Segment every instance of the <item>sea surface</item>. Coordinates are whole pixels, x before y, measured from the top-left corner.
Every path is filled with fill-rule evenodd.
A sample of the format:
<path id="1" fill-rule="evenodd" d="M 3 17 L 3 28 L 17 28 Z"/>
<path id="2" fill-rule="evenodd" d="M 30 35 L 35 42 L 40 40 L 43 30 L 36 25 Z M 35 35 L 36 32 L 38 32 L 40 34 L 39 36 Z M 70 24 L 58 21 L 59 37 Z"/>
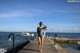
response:
<path id="1" fill-rule="evenodd" d="M 7 49 L 11 49 L 12 47 L 12 41 L 9 41 L 8 39 L 8 35 L 11 33 L 13 33 L 15 38 L 14 43 L 15 43 L 15 47 L 18 45 L 23 43 L 27 41 L 32 39 L 32 38 L 36 37 L 36 33 L 37 32 L 28 32 L 32 34 L 33 33 L 35 36 L 34 37 L 28 36 L 22 36 L 16 35 L 22 32 L 0 32 L 0 48 L 3 48 L 7 50 Z M 80 33 L 57 33 L 57 34 L 59 38 L 80 38 Z M 55 36 L 56 33 L 52 33 L 48 32 L 47 31 L 46 36 L 52 37 L 56 37 L 56 34 Z"/>
<path id="2" fill-rule="evenodd" d="M 30 40 L 35 37 L 27 36 L 19 36 L 18 34 L 23 32 L 0 32 L 0 48 L 7 49 L 5 50 L 10 49 L 12 49 L 13 41 L 12 43 L 13 39 L 11 41 L 9 41 L 8 37 L 10 33 L 13 33 L 14 35 L 14 47 L 18 46 L 18 45 Z M 32 31 L 31 34 L 33 33 Z M 13 36 L 11 37 L 13 38 Z M 34 32 L 34 34 L 35 34 L 35 33 Z"/>
<path id="3" fill-rule="evenodd" d="M 57 34 L 57 37 L 62 38 L 80 38 L 80 33 L 53 33 L 48 32 L 47 34 L 46 32 L 46 35 L 52 37 L 56 37 L 56 35 L 54 34 Z"/>
<path id="4" fill-rule="evenodd" d="M 80 33 L 47 33 L 47 36 L 53 37 L 64 38 L 80 38 Z M 59 45 L 65 50 L 69 52 L 67 53 L 80 53 L 80 45 L 76 44 L 61 44 L 63 45 Z M 57 35 L 56 36 L 56 34 L 57 34 Z"/>
<path id="5" fill-rule="evenodd" d="M 63 44 L 60 46 L 67 51 L 69 53 L 80 53 L 80 45 L 74 44 L 65 44 L 67 45 Z"/>

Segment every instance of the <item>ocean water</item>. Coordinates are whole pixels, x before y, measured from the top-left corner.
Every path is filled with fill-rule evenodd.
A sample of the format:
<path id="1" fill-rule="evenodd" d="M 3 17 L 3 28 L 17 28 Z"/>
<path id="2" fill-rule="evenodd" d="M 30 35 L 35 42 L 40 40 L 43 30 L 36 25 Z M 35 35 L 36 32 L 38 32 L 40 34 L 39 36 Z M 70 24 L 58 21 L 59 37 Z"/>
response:
<path id="1" fill-rule="evenodd" d="M 0 48 L 9 49 L 13 48 L 12 47 L 12 41 L 10 41 L 8 40 L 8 36 L 11 32 L 5 32 L 0 32 Z M 22 33 L 20 32 L 12 32 L 13 34 L 14 34 L 15 39 L 14 43 L 15 41 L 15 47 L 18 45 L 23 43 L 29 40 L 31 40 L 32 37 L 28 36 L 27 37 L 21 36 L 16 35 L 19 33 Z M 80 33 L 58 33 L 57 32 L 59 38 L 80 38 Z M 53 37 L 57 37 L 55 35 L 56 33 L 52 33 L 48 32 L 47 31 L 46 36 Z M 30 32 L 28 33 L 33 33 L 35 36 L 32 38 L 36 37 L 36 32 Z"/>
<path id="2" fill-rule="evenodd" d="M 54 34 L 57 34 L 59 38 L 80 38 L 80 33 L 50 33 L 46 33 L 46 35 L 52 37 L 56 37 L 56 35 Z M 80 45 L 76 44 L 65 44 L 67 45 L 63 44 L 60 46 L 65 50 L 69 52 L 67 53 L 80 53 Z"/>
<path id="3" fill-rule="evenodd" d="M 59 38 L 80 38 L 80 33 L 50 33 L 46 33 L 46 35 L 52 37 L 56 37 L 56 35 L 54 34 L 57 34 Z"/>
<path id="4" fill-rule="evenodd" d="M 68 44 L 64 45 L 64 44 L 60 46 L 67 51 L 69 52 L 67 53 L 80 53 L 80 45 L 74 44 Z"/>
<path id="5" fill-rule="evenodd" d="M 10 49 L 12 48 L 12 41 L 10 41 L 8 40 L 8 36 L 11 32 L 5 32 L 0 32 L 0 48 L 7 49 L 5 50 Z M 22 32 L 12 32 L 13 33 L 14 35 L 14 42 L 15 46 L 14 44 L 15 48 L 16 46 L 25 42 L 32 39 L 34 37 L 28 36 L 22 36 L 16 35 Z"/>

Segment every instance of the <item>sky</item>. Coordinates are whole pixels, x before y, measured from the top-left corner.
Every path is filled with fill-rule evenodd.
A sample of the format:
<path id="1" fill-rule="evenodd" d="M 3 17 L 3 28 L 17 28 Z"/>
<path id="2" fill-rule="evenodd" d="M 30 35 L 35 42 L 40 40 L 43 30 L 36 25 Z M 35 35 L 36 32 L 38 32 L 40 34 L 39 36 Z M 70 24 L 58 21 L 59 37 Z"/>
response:
<path id="1" fill-rule="evenodd" d="M 0 31 L 10 31 L 8 32 L 12 31 L 21 32 L 19 31 L 24 32 L 22 31 L 31 32 L 36 32 L 36 28 L 39 26 L 39 22 L 42 21 L 45 26 L 46 24 L 47 28 L 47 32 L 79 32 L 80 34 L 80 2 L 68 2 L 68 0 L 0 0 Z"/>

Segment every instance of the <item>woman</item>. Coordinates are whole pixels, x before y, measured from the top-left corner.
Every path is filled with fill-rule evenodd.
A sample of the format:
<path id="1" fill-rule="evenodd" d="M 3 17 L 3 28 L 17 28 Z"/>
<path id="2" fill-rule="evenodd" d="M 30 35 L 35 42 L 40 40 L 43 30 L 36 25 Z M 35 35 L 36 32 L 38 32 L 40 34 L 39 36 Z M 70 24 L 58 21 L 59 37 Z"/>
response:
<path id="1" fill-rule="evenodd" d="M 41 21 L 39 24 L 39 28 L 38 26 L 37 29 L 38 41 L 39 45 L 38 43 L 39 48 L 39 52 L 41 53 L 42 51 L 43 45 L 44 35 L 45 35 L 44 31 L 45 31 L 47 27 L 44 25 L 43 24 Z"/>

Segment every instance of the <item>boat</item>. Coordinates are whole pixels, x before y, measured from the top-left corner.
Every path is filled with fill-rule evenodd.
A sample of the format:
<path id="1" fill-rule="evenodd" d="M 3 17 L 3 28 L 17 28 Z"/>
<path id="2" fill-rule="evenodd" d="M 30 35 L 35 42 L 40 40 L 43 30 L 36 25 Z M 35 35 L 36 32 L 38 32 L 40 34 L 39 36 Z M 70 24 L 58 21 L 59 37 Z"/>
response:
<path id="1" fill-rule="evenodd" d="M 77 45 L 80 45 L 80 41 L 76 42 L 79 44 Z"/>
<path id="2" fill-rule="evenodd" d="M 78 45 L 77 49 L 80 50 L 80 41 L 76 42 L 78 43 Z"/>
<path id="3" fill-rule="evenodd" d="M 20 36 L 31 36 L 31 34 L 27 32 L 23 32 L 18 34 Z"/>

